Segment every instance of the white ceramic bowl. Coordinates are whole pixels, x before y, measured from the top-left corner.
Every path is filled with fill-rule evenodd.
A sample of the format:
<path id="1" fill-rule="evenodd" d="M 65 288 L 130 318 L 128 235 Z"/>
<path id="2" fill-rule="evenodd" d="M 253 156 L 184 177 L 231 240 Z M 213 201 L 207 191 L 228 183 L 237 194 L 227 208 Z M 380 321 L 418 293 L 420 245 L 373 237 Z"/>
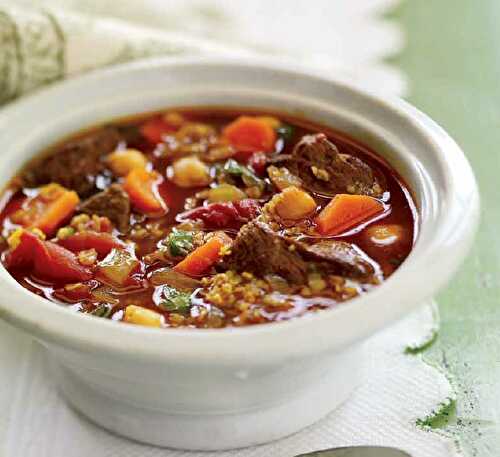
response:
<path id="1" fill-rule="evenodd" d="M 116 117 L 174 106 L 216 105 L 275 109 L 338 128 L 374 148 L 401 173 L 413 190 L 419 210 L 420 230 L 414 249 L 402 266 L 378 289 L 335 308 L 281 323 L 219 330 L 155 329 L 126 325 L 76 313 L 31 294 L 0 267 L 0 317 L 31 334 L 46 346 L 57 363 L 61 390 L 70 404 L 101 426 L 131 438 L 153 444 L 189 449 L 224 449 L 257 444 L 282 437 L 316 421 L 346 399 L 359 381 L 361 341 L 370 335 L 398 319 L 434 295 L 444 285 L 462 261 L 472 241 L 478 220 L 479 200 L 474 176 L 460 148 L 438 125 L 402 100 L 379 98 L 346 85 L 287 67 L 216 59 L 150 61 L 98 72 L 53 87 L 14 104 L 0 114 L 0 183 L 6 183 L 26 160 L 66 135 Z"/>

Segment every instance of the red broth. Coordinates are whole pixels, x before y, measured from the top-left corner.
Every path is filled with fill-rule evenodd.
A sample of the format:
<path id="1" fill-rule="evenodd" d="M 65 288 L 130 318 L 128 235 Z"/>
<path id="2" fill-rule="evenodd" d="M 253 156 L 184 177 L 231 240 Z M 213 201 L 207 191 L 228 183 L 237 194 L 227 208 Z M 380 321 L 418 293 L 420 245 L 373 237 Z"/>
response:
<path id="1" fill-rule="evenodd" d="M 113 320 L 156 327 L 186 327 L 213 328 L 248 325 L 284 320 L 327 308 L 371 290 L 392 274 L 411 252 L 417 229 L 417 215 L 409 187 L 392 167 L 368 147 L 335 130 L 279 113 L 217 108 L 187 108 L 110 122 L 110 137 L 94 142 L 93 137 L 104 129 L 100 126 L 68 138 L 36 157 L 12 181 L 3 194 L 2 225 L 2 261 L 12 276 L 28 290 L 60 305 Z M 325 171 L 341 156 L 354 163 L 339 182 L 366 169 L 377 195 L 361 195 L 360 202 L 375 201 L 384 210 L 359 220 L 340 233 L 319 233 L 316 218 L 336 195 L 352 195 L 334 188 L 328 196 L 309 187 L 310 182 L 292 180 L 301 199 L 313 198 L 315 211 L 291 221 L 272 215 L 276 208 L 269 203 L 281 190 L 269 174 L 269 167 L 297 170 L 299 143 L 304 136 L 323 133 L 338 151 L 316 136 L 312 148 L 324 143 L 328 149 L 317 169 Z M 133 210 L 123 218 L 115 208 L 97 208 L 97 213 L 82 211 L 89 199 L 106 191 L 113 182 L 119 204 L 128 199 Z M 216 187 L 232 202 L 217 202 L 225 213 L 212 212 L 207 196 Z M 258 237 L 244 240 L 241 227 L 258 220 L 271 230 L 253 234 Z M 113 153 L 132 149 L 136 163 L 129 159 L 126 173 L 111 158 Z M 92 164 L 56 159 L 74 156 L 90 154 L 98 165 L 95 171 Z M 283 260 L 276 247 L 267 253 L 262 236 L 283 248 Z M 95 242 L 103 239 L 115 247 L 97 254 Z M 266 260 L 261 268 L 244 258 L 255 254 Z M 189 215 L 193 208 L 205 208 L 205 219 Z M 144 205 L 154 206 L 160 201 L 159 212 L 144 211 Z M 321 241 L 321 257 L 309 250 Z M 186 177 L 179 162 L 188 156 Z M 64 276 L 51 267 L 62 261 Z M 323 188 L 330 186 L 326 175 L 320 173 Z M 239 137 L 232 139 L 228 125 L 232 125 Z M 19 254 L 25 244 L 31 254 Z M 84 173 L 71 177 L 79 166 Z M 77 193 L 79 204 L 69 204 Z M 199 265 L 200 257 L 206 264 L 201 272 Z M 240 251 L 251 245 L 250 255 Z M 201 169 L 201 179 L 193 179 Z M 239 202 L 250 202 L 248 208 Z"/>

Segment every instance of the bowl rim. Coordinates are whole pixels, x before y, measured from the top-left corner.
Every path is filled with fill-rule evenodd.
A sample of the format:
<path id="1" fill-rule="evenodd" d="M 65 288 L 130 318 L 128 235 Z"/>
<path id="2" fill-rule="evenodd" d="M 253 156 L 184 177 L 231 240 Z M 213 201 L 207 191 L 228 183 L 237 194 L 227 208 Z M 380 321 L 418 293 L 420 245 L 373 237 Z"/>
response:
<path id="1" fill-rule="evenodd" d="M 468 251 L 478 224 L 479 196 L 474 175 L 461 149 L 442 128 L 424 114 L 406 102 L 395 97 L 381 97 L 342 81 L 322 76 L 318 72 L 293 64 L 275 63 L 267 59 L 244 59 L 214 57 L 151 58 L 100 70 L 62 82 L 15 102 L 0 113 L 0 126 L 8 126 L 10 113 L 27 110 L 36 105 L 41 98 L 50 94 L 55 97 L 64 92 L 78 90 L 93 81 L 109 82 L 127 73 L 158 68 L 165 69 L 183 67 L 199 70 L 206 66 L 218 67 L 226 72 L 236 68 L 260 69 L 290 78 L 304 78 L 334 87 L 374 105 L 401 118 L 414 130 L 428 139 L 430 150 L 445 172 L 446 190 L 432 240 L 418 254 L 408 258 L 398 270 L 379 287 L 365 295 L 350 300 L 332 309 L 306 315 L 286 321 L 262 325 L 219 329 L 186 329 L 180 328 L 156 329 L 122 324 L 81 314 L 53 303 L 30 292 L 18 284 L 1 265 L 0 270 L 0 317 L 49 344 L 89 353 L 112 354 L 116 357 L 179 360 L 197 362 L 218 360 L 219 363 L 231 363 L 238 359 L 256 357 L 260 362 L 277 360 L 286 357 L 296 357 L 344 347 L 362 339 L 406 314 L 428 298 L 449 279 Z M 444 270 L 436 275 L 436 265 L 430 268 L 431 253 L 446 243 L 453 228 L 454 246 L 459 248 L 449 259 L 441 258 L 432 260 L 443 265 Z M 370 321 L 348 335 L 329 335 L 337 327 L 363 321 L 365 316 L 370 316 Z M 416 272 L 419 279 L 431 282 L 427 292 L 415 284 Z M 391 291 L 398 296 L 401 306 L 392 306 Z M 378 313 L 369 312 L 372 306 L 377 306 Z"/>

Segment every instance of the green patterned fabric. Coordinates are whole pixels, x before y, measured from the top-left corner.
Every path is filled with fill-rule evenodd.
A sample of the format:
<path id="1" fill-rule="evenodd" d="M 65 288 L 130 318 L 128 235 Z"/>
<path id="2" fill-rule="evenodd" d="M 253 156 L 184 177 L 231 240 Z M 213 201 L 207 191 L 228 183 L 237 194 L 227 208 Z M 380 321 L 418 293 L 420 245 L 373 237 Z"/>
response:
<path id="1" fill-rule="evenodd" d="M 0 1 L 0 104 L 37 88 L 66 77 L 70 77 L 93 69 L 147 57 L 162 56 L 197 55 L 197 54 L 250 56 L 256 53 L 230 45 L 225 45 L 172 32 L 146 28 L 111 18 L 101 19 L 57 9 L 47 9 L 23 8 L 6 4 Z"/>
<path id="2" fill-rule="evenodd" d="M 16 17 L 5 9 L 0 9 L 0 103 L 11 99 L 38 86 L 46 84 L 62 78 L 64 74 L 64 35 L 55 17 L 47 11 L 40 14 L 28 16 L 23 20 L 16 20 Z"/>

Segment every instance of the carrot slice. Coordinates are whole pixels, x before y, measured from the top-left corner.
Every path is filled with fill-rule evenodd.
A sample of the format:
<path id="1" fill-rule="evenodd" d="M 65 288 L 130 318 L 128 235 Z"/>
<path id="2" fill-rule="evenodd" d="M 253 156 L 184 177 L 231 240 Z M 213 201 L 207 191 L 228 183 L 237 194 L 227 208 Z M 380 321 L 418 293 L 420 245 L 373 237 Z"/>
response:
<path id="1" fill-rule="evenodd" d="M 76 208 L 80 200 L 76 192 L 64 190 L 60 196 L 48 205 L 45 210 L 31 225 L 32 229 L 34 227 L 38 228 L 48 235 L 52 234 L 58 226 L 72 214 Z"/>
<path id="2" fill-rule="evenodd" d="M 197 276 L 202 274 L 206 271 L 221 258 L 221 249 L 225 246 L 229 246 L 232 242 L 231 238 L 223 232 L 219 232 L 211 238 L 203 245 L 199 247 L 186 256 L 182 261 L 175 265 L 173 269 L 178 272 L 191 276 Z"/>
<path id="3" fill-rule="evenodd" d="M 135 168 L 127 174 L 124 182 L 123 187 L 129 196 L 134 206 L 140 211 L 146 213 L 158 213 L 163 212 L 167 209 L 165 203 L 157 193 L 156 189 L 161 177 L 157 172 L 147 170 L 143 168 Z"/>
<path id="4" fill-rule="evenodd" d="M 265 151 L 268 152 L 273 150 L 276 140 L 276 133 L 269 122 L 260 118 L 245 116 L 241 116 L 228 125 L 223 130 L 223 135 L 237 150 L 247 152 Z"/>
<path id="5" fill-rule="evenodd" d="M 384 205 L 377 199 L 364 195 L 339 194 L 334 197 L 315 219 L 318 231 L 324 235 L 336 235 L 346 231 L 374 216 L 384 211 Z"/>
<path id="6" fill-rule="evenodd" d="M 11 219 L 13 222 L 27 228 L 37 228 L 43 231 L 47 235 L 51 235 L 64 221 L 70 217 L 76 208 L 79 202 L 79 198 L 76 192 L 67 189 L 55 183 L 51 183 L 40 188 L 35 196 L 26 199 L 19 210 L 12 214 Z"/>

